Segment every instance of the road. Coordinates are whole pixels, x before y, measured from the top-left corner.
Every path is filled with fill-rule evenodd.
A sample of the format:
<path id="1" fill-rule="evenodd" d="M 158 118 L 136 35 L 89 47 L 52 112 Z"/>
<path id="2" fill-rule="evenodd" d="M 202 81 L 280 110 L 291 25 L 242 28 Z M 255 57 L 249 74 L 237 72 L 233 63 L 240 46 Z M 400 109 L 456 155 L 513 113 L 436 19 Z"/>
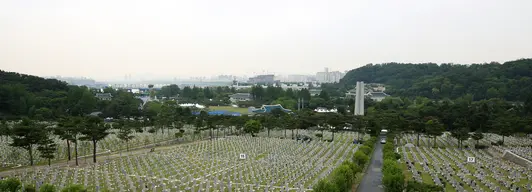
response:
<path id="1" fill-rule="evenodd" d="M 379 142 L 382 137 L 377 140 L 377 144 L 375 145 L 375 149 L 371 158 L 371 163 L 368 168 L 362 180 L 357 189 L 358 192 L 382 192 L 385 190 L 382 186 L 382 170 L 381 172 L 383 161 L 383 155 L 382 150 L 384 145 Z"/>

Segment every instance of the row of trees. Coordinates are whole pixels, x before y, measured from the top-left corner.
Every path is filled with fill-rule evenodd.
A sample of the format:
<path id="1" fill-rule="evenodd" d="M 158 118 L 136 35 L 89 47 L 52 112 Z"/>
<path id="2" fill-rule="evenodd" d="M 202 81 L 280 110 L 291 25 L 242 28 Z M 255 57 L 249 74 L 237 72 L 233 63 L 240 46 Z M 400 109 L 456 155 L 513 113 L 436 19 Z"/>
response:
<path id="1" fill-rule="evenodd" d="M 146 131 L 144 127 L 150 127 L 148 132 L 164 131 L 170 129 L 181 129 L 183 134 L 185 126 L 193 127 L 193 136 L 203 131 L 209 131 L 212 138 L 215 130 L 218 135 L 221 130 L 225 136 L 227 130 L 232 131 L 228 134 L 240 133 L 249 133 L 253 135 L 263 130 L 268 131 L 275 129 L 285 130 L 285 138 L 287 130 L 292 132 L 302 129 L 314 129 L 333 132 L 333 138 L 335 132 L 348 130 L 377 134 L 381 128 L 397 131 L 413 132 L 418 134 L 418 140 L 421 135 L 426 135 L 435 139 L 446 131 L 450 131 L 455 138 L 461 143 L 470 137 L 470 132 L 474 132 L 473 139 L 478 140 L 482 139 L 482 133 L 491 132 L 506 136 L 517 133 L 532 134 L 530 111 L 523 105 L 514 105 L 499 99 L 473 101 L 469 98 L 465 97 L 454 100 L 435 101 L 424 98 L 419 98 L 412 100 L 397 98 L 388 98 L 378 103 L 372 103 L 368 106 L 366 116 L 354 116 L 349 113 L 315 113 L 309 110 L 302 110 L 291 114 L 287 114 L 280 110 L 275 110 L 271 113 L 261 115 L 232 117 L 234 116 L 209 116 L 206 111 L 195 111 L 191 109 L 179 107 L 175 101 L 167 101 L 161 104 L 157 110 L 146 110 L 143 115 L 132 120 L 118 120 L 110 124 L 97 117 L 66 116 L 53 124 L 32 121 L 26 118 L 13 126 L 7 126 L 8 123 L 2 123 L 5 130 L 2 134 L 13 137 L 13 146 L 22 147 L 32 154 L 33 146 L 39 146 L 42 155 L 47 155 L 55 146 L 49 139 L 52 133 L 67 141 L 68 148 L 72 144 L 77 147 L 76 143 L 80 139 L 93 141 L 93 159 L 96 160 L 96 143 L 108 135 L 111 128 L 117 129 L 118 136 L 127 142 L 134 131 Z"/>
<path id="2" fill-rule="evenodd" d="M 105 124 L 101 118 L 93 116 L 89 116 L 85 117 L 68 117 L 63 119 L 57 124 L 52 124 L 44 122 L 38 122 L 24 117 L 20 122 L 15 123 L 11 126 L 5 121 L 1 122 L 0 127 L 0 136 L 11 137 L 11 146 L 18 147 L 28 151 L 28 155 L 30 164 L 32 167 L 34 163 L 34 148 L 37 146 L 39 153 L 42 158 L 48 159 L 48 164 L 50 164 L 51 159 L 55 158 L 55 154 L 57 149 L 57 144 L 53 141 L 53 136 L 56 135 L 67 142 L 69 159 L 70 161 L 70 144 L 73 143 L 75 148 L 76 164 L 78 164 L 77 157 L 77 144 L 79 140 L 91 141 L 93 145 L 93 159 L 96 163 L 96 152 L 97 142 L 103 139 L 109 134 L 109 130 L 113 126 L 110 124 Z"/>

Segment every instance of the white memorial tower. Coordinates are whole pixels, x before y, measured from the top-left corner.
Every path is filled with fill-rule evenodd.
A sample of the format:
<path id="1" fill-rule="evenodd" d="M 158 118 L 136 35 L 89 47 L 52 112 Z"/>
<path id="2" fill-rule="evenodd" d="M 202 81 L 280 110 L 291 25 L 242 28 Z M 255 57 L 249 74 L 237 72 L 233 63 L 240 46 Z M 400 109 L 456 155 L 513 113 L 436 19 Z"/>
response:
<path id="1" fill-rule="evenodd" d="M 364 82 L 359 81 L 359 82 L 356 83 L 356 91 L 355 102 L 355 106 L 354 115 L 358 115 L 363 116 L 364 114 L 364 105 L 365 91 L 365 87 Z"/>

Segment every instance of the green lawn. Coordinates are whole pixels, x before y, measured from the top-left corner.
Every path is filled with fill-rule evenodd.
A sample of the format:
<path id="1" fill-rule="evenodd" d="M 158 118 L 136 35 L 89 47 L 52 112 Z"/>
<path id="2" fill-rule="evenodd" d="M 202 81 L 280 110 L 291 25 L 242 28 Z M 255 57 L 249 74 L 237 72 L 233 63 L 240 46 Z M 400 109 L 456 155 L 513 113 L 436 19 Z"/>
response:
<path id="1" fill-rule="evenodd" d="M 233 112 L 237 112 L 243 114 L 248 114 L 248 108 L 238 108 L 230 106 L 211 106 L 208 108 L 212 111 L 220 110 Z"/>

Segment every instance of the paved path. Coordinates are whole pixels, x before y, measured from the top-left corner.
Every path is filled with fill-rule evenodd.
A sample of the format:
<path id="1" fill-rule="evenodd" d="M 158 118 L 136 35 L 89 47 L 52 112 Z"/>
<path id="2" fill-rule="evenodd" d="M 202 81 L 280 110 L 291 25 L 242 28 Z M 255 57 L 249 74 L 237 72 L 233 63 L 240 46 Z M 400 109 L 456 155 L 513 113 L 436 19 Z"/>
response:
<path id="1" fill-rule="evenodd" d="M 382 172 L 381 172 L 383 161 L 383 154 L 382 152 L 383 144 L 380 143 L 380 137 L 377 141 L 373 155 L 371 158 L 370 164 L 360 184 L 357 189 L 358 192 L 382 192 L 385 190 L 382 186 Z"/>

